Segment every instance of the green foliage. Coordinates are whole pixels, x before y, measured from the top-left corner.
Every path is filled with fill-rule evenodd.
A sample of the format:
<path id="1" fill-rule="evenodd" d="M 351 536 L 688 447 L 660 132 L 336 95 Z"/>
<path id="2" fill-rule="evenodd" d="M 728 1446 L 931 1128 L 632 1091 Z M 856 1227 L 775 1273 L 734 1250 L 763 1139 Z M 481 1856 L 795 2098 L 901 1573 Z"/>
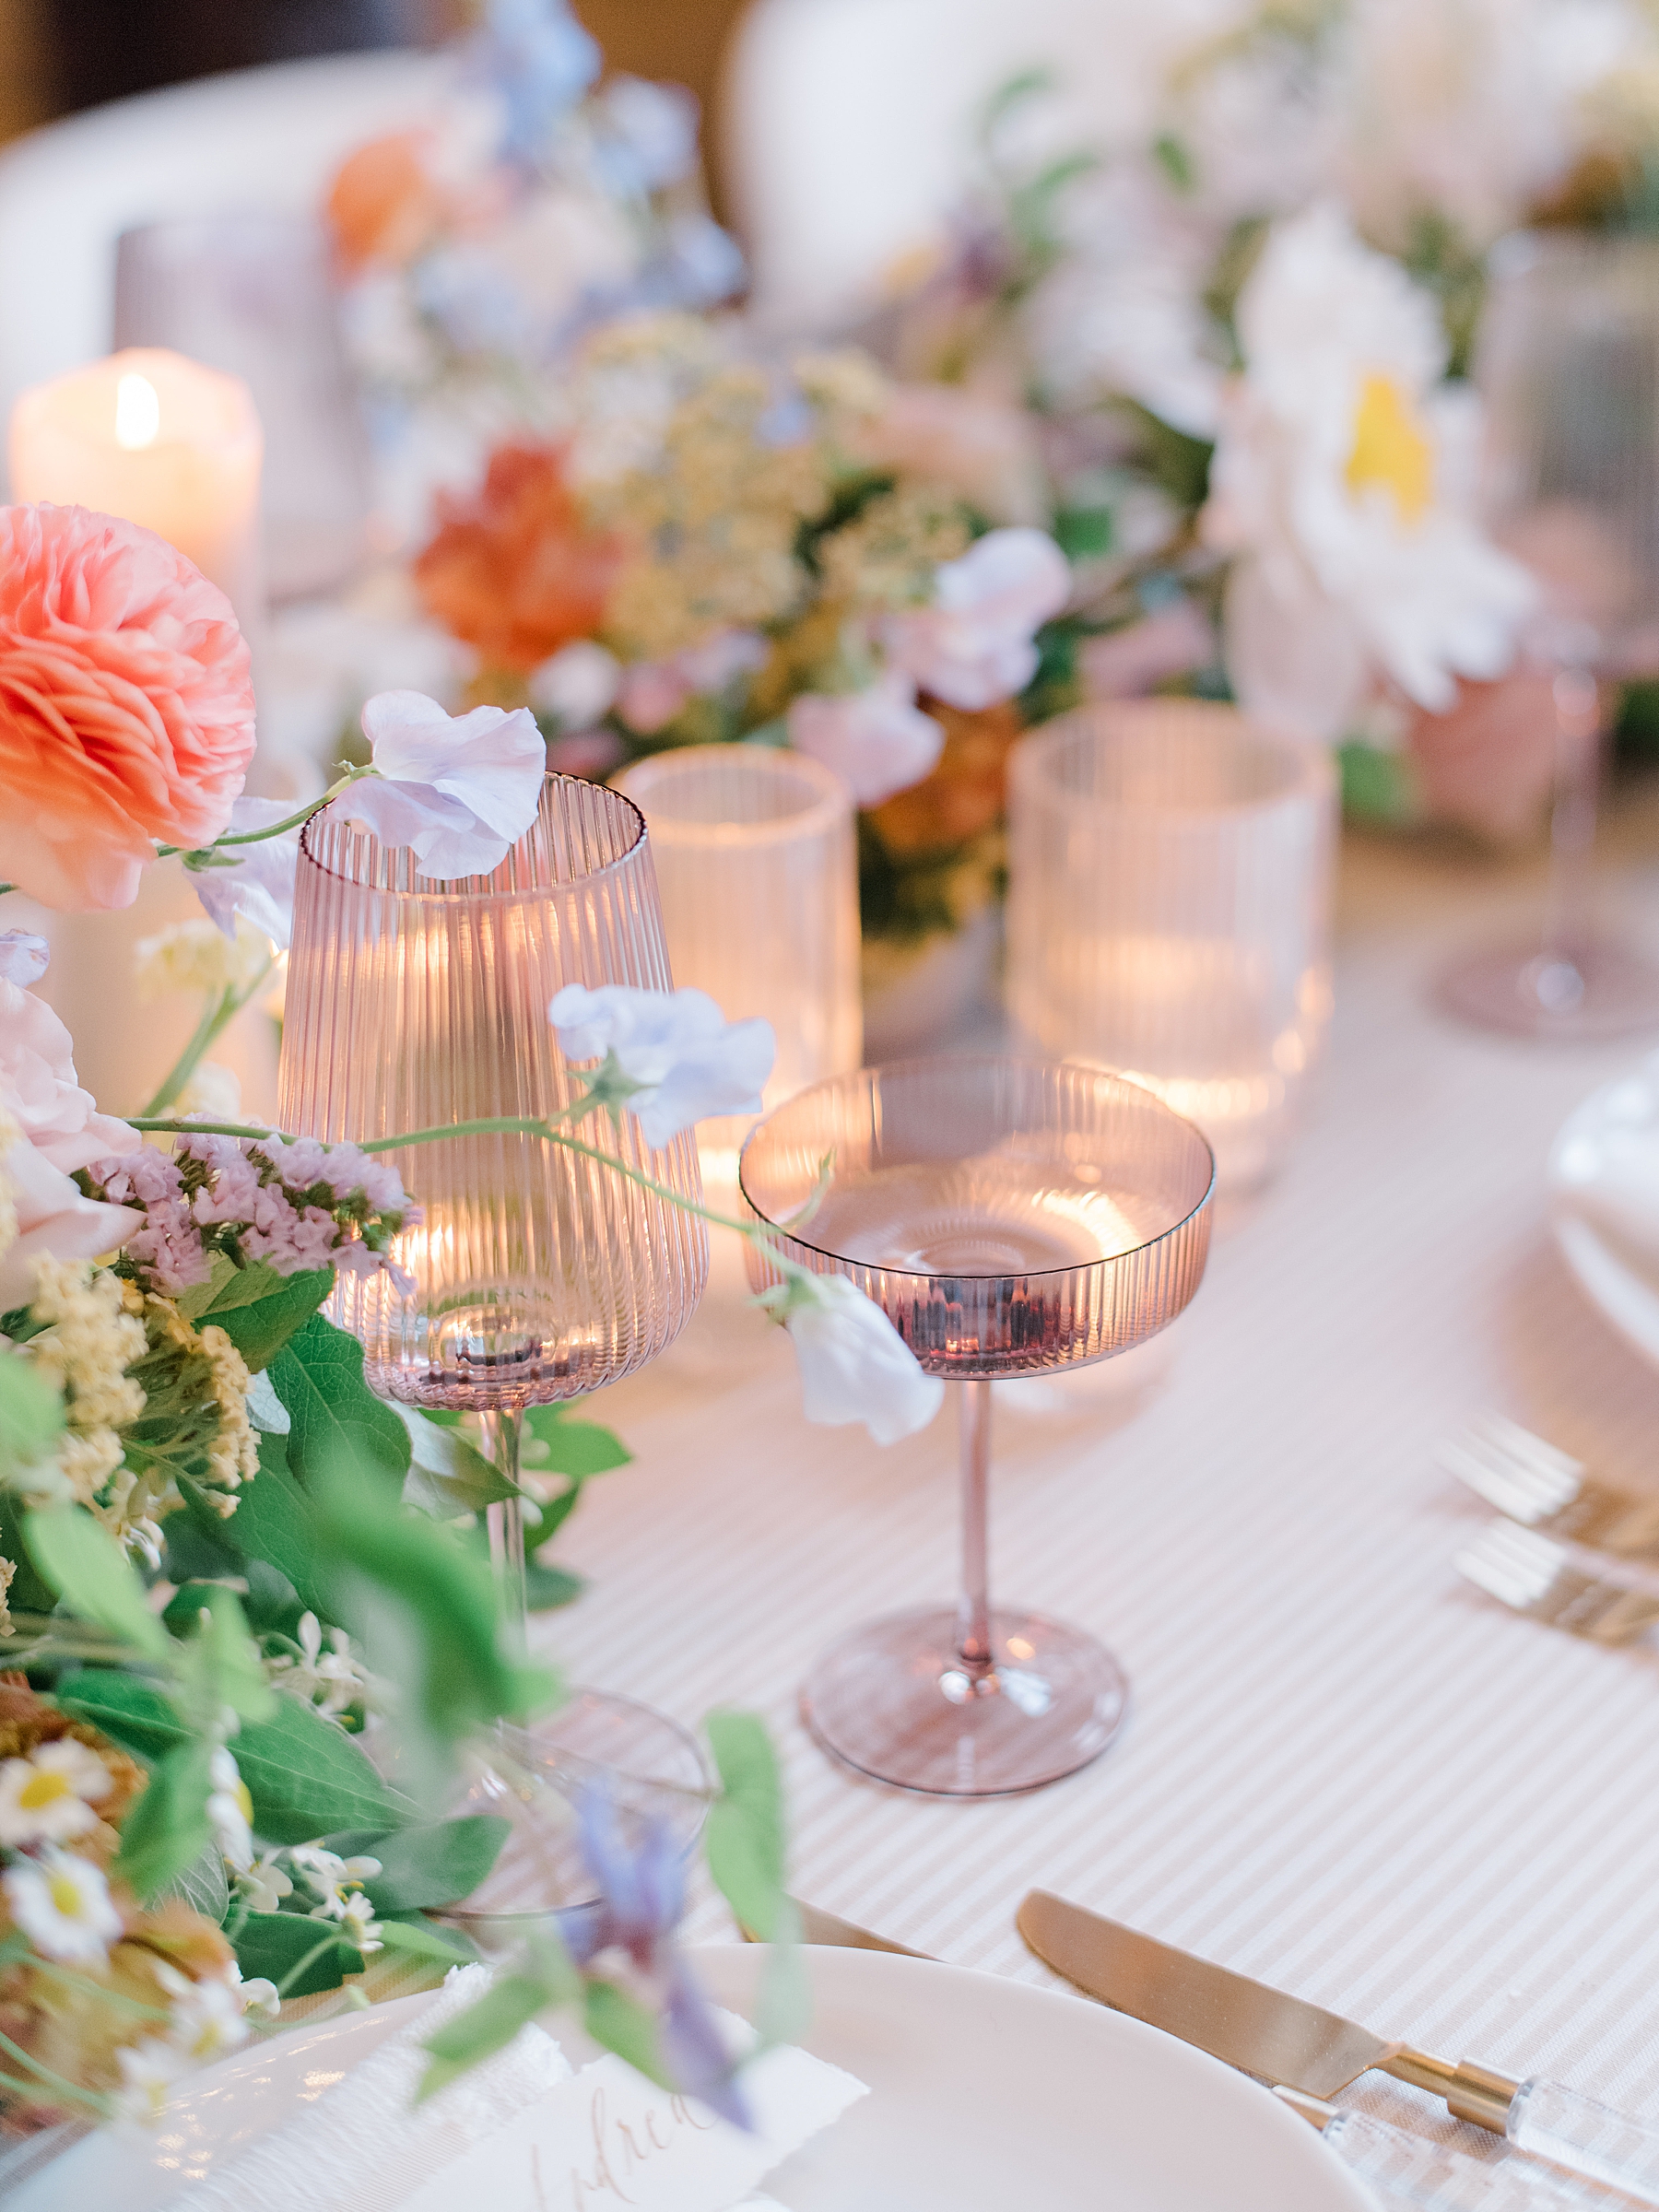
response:
<path id="1" fill-rule="evenodd" d="M 548 2008 L 571 2003 L 580 1993 L 581 1983 L 563 1950 L 545 1942 L 534 1947 L 524 1971 L 500 1977 L 484 1996 L 443 2025 L 424 2046 L 432 2057 L 417 2093 L 417 2102 L 424 2100 L 468 2068 L 509 2044 L 524 2026 Z"/>
<path id="2" fill-rule="evenodd" d="M 116 1540 L 88 1513 L 77 1508 L 30 1511 L 24 1518 L 23 1534 L 29 1557 L 44 1582 L 74 1614 L 102 1628 L 147 1659 L 164 1664 L 171 1658 L 171 1639 L 147 1604 L 144 1585 Z"/>
<path id="3" fill-rule="evenodd" d="M 50 1458 L 63 1427 L 64 1406 L 62 1396 L 28 1359 L 0 1355 L 0 1479 L 42 1465 Z"/>
<path id="4" fill-rule="evenodd" d="M 537 1469 L 562 1474 L 581 1480 L 629 1465 L 633 1455 L 611 1430 L 596 1423 L 572 1418 L 568 1404 L 529 1406 L 524 1414 L 524 1425 L 538 1444 L 545 1448 L 535 1459 Z"/>
<path id="5" fill-rule="evenodd" d="M 1029 725 L 1034 725 L 1077 704 L 1081 694 L 1077 668 L 1077 648 L 1088 629 L 1077 618 L 1063 618 L 1043 625 L 1037 634 L 1038 666 L 1018 704 L 1022 720 Z"/>
<path id="6" fill-rule="evenodd" d="M 229 1906 L 230 1893 L 224 1857 L 216 1841 L 210 1841 L 195 1858 L 163 1887 L 163 1897 L 177 1896 L 216 1926 L 223 1923 Z"/>
<path id="7" fill-rule="evenodd" d="M 1197 183 L 1197 171 L 1191 149 L 1178 135 L 1166 129 L 1154 139 L 1152 149 L 1154 158 L 1174 189 L 1183 194 L 1192 193 Z"/>
<path id="8" fill-rule="evenodd" d="M 1337 751 L 1343 812 L 1352 819 L 1396 826 L 1412 820 L 1418 810 L 1408 761 L 1404 755 L 1357 742 L 1347 742 Z"/>
<path id="9" fill-rule="evenodd" d="M 714 1712 L 704 1724 L 723 1788 L 710 1810 L 704 1845 L 710 1872 L 741 1926 L 771 1946 L 756 2023 L 762 2047 L 790 2041 L 802 2030 L 809 2007 L 809 1994 L 799 1954 L 799 1916 L 786 1888 L 786 1827 L 777 1755 L 763 1724 L 753 1713 Z"/>
<path id="10" fill-rule="evenodd" d="M 338 1988 L 347 1975 L 362 1971 L 363 1959 L 356 1947 L 336 1936 L 328 1922 L 300 1913 L 247 1913 L 232 1940 L 238 1964 L 245 1979 L 265 1978 L 274 1983 L 283 1996 L 300 1996 Z"/>
<path id="11" fill-rule="evenodd" d="M 175 1303 L 193 1324 L 207 1321 L 224 1329 L 253 1374 L 264 1370 L 306 1323 L 332 1289 L 333 1267 L 304 1271 L 284 1277 L 262 1261 L 238 1267 L 223 1253 L 214 1254 L 209 1281 L 182 1293 Z"/>
<path id="12" fill-rule="evenodd" d="M 253 1827 L 259 1836 L 277 1844 L 301 1843 L 343 1827 L 392 1830 L 409 1823 L 415 1812 L 409 1801 L 383 1782 L 355 1740 L 335 1723 L 293 1697 L 277 1695 L 270 1720 L 244 1725 L 230 1746 L 253 1805 Z"/>
<path id="13" fill-rule="evenodd" d="M 287 1456 L 289 1470 L 307 1487 L 325 1470 L 349 1466 L 360 1476 L 382 1476 L 401 1486 L 412 1460 L 408 1433 L 396 1414 L 371 1392 L 363 1380 L 363 1351 L 358 1341 L 314 1312 L 273 1359 L 269 1371 L 273 1386 L 291 1419 Z"/>
<path id="14" fill-rule="evenodd" d="M 676 2086 L 663 2058 L 658 2019 L 645 2006 L 610 1982 L 597 1978 L 586 1983 L 583 2004 L 583 2024 L 593 2040 L 626 2061 L 645 2077 L 670 2090 Z"/>
<path id="15" fill-rule="evenodd" d="M 84 1668 L 66 1677 L 56 1688 L 55 1701 L 68 1715 L 97 1727 L 121 1747 L 148 1763 L 189 1740 L 190 1731 L 169 1700 L 151 1684 L 135 1676 L 106 1668 Z"/>
<path id="16" fill-rule="evenodd" d="M 510 1823 L 497 1815 L 472 1815 L 432 1825 L 411 1828 L 365 1842 L 353 1838 L 353 1852 L 368 1852 L 381 1861 L 382 1874 L 363 1885 L 377 1915 L 448 1905 L 467 1896 L 488 1877 L 508 1836 Z"/>
<path id="17" fill-rule="evenodd" d="M 1128 400 L 1113 400 L 1112 411 L 1134 434 L 1135 461 L 1182 512 L 1194 512 L 1207 499 L 1209 468 L 1214 444 L 1182 432 L 1138 403 Z"/>
<path id="18" fill-rule="evenodd" d="M 210 1748 L 206 1741 L 193 1736 L 164 1753 L 153 1765 L 147 1786 L 125 1820 L 112 1873 L 128 1883 L 142 1903 L 148 1903 L 197 1860 L 211 1842 L 211 1830 L 206 1808 L 211 1787 L 209 1770 Z"/>
<path id="19" fill-rule="evenodd" d="M 530 1557 L 525 1562 L 525 1600 L 527 1609 L 532 1612 L 550 1611 L 568 1606 L 580 1596 L 586 1585 L 582 1577 L 562 1567 L 542 1564 L 537 1558 Z M 573 1491 L 559 1503 L 573 1504 L 578 1492 Z"/>
<path id="20" fill-rule="evenodd" d="M 378 1921 L 386 1950 L 452 1966 L 476 1961 L 482 1956 L 475 1943 L 453 1929 L 438 1927 L 417 1913 L 402 1918 L 382 1914 Z"/>
<path id="21" fill-rule="evenodd" d="M 324 1582 L 318 1567 L 319 1540 L 315 1508 L 288 1468 L 286 1438 L 265 1434 L 259 1438 L 260 1470 L 256 1478 L 239 1492 L 236 1512 L 221 1525 L 225 1542 L 248 1560 L 263 1560 L 282 1574 L 294 1591 L 303 1609 L 324 1617 Z"/>
<path id="22" fill-rule="evenodd" d="M 404 1486 L 404 1501 L 442 1519 L 483 1511 L 490 1504 L 518 1496 L 513 1485 L 455 1428 L 437 1426 L 411 1409 L 400 1406 L 391 1408 L 402 1419 L 409 1437 L 412 1463 Z"/>

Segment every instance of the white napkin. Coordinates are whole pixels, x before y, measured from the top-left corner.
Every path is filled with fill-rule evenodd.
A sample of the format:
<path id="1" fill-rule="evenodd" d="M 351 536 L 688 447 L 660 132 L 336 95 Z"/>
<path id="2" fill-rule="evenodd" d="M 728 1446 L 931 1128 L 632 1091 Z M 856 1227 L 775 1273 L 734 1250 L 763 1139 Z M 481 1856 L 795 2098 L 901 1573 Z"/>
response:
<path id="1" fill-rule="evenodd" d="M 250 2212 L 250 2207 L 280 2207 L 282 2212 L 395 2212 L 436 2171 L 500 2132 L 529 2103 L 572 2076 L 572 2069 L 555 2041 L 532 2023 L 505 2049 L 418 2106 L 413 2097 L 429 2059 L 422 2047 L 437 2027 L 481 1995 L 491 1981 L 488 1968 L 473 1965 L 453 1971 L 432 2003 L 293 2118 L 172 2201 L 167 2212 Z"/>
<path id="2" fill-rule="evenodd" d="M 1581 1126 L 1559 1142 L 1552 1162 L 1553 1206 L 1558 1216 L 1582 1219 L 1603 1239 L 1630 1270 L 1659 1291 L 1659 1055 L 1653 1056 L 1644 1068 L 1598 1099 L 1594 1124 Z"/>

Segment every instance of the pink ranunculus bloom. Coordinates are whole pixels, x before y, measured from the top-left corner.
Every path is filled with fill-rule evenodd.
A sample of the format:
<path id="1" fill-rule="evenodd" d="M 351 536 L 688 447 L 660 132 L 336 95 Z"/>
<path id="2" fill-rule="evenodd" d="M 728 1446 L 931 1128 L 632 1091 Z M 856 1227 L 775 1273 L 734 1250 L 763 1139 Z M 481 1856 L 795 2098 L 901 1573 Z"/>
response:
<path id="1" fill-rule="evenodd" d="M 1068 563 L 1053 541 L 1036 528 L 1017 527 L 990 531 L 959 558 L 937 570 L 935 604 L 888 618 L 883 637 L 891 661 L 927 691 L 959 710 L 977 712 L 1021 691 L 1037 669 L 1036 629 L 1064 608 L 1072 588 Z"/>
<path id="2" fill-rule="evenodd" d="M 864 690 L 842 694 L 802 694 L 791 702 L 786 718 L 791 747 L 821 761 L 843 779 L 860 807 L 874 806 L 924 779 L 937 764 L 946 739 L 942 724 L 916 708 L 914 681 L 897 670 L 888 670 Z"/>
<path id="3" fill-rule="evenodd" d="M 1216 657 L 1218 643 L 1213 628 L 1189 599 L 1183 597 L 1112 632 L 1088 639 L 1077 652 L 1077 671 L 1085 699 L 1095 700 L 1134 697 L 1148 693 L 1157 684 L 1207 664 Z"/>
<path id="4" fill-rule="evenodd" d="M 1047 504 L 1034 418 L 1023 406 L 959 386 L 933 383 L 900 383 L 889 387 L 881 413 L 854 434 L 858 456 L 877 465 L 890 465 L 947 484 L 989 519 L 1012 525 L 1038 523 Z"/>
<path id="5" fill-rule="evenodd" d="M 54 1167 L 66 1173 L 110 1155 L 129 1152 L 143 1141 L 124 1121 L 99 1112 L 92 1097 L 76 1083 L 69 1031 L 46 1003 L 15 983 L 0 979 L 0 1105 L 21 1128 L 26 1140 Z"/>
<path id="6" fill-rule="evenodd" d="M 161 537 L 135 524 L 82 509 L 41 504 L 0 508 L 0 877 L 60 910 L 84 911 L 130 906 L 155 839 L 190 847 L 208 843 L 224 829 L 255 744 L 249 652 L 226 595 Z"/>

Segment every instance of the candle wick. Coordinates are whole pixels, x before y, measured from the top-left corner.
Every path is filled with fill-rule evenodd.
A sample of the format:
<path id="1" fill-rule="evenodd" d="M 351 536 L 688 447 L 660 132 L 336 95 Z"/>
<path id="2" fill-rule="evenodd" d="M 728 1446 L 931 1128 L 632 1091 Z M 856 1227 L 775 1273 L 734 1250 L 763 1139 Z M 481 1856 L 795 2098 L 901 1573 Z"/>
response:
<path id="1" fill-rule="evenodd" d="M 158 392 L 148 379 L 138 373 L 124 373 L 118 379 L 115 413 L 115 436 L 117 443 L 125 450 L 138 450 L 155 443 L 159 430 L 159 403 Z"/>

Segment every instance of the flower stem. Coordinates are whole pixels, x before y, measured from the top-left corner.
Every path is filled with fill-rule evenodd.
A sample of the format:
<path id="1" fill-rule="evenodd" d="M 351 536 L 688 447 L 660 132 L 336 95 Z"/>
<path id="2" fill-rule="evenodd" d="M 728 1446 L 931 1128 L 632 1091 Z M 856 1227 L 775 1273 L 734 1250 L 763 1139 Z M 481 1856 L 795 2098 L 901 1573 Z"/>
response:
<path id="1" fill-rule="evenodd" d="M 356 781 L 377 772 L 370 766 L 349 767 L 343 775 L 322 794 L 283 819 L 258 830 L 237 833 L 226 832 L 205 847 L 182 847 L 161 844 L 157 846 L 156 858 L 187 855 L 199 852 L 209 852 L 273 839 L 302 826 Z"/>
<path id="2" fill-rule="evenodd" d="M 233 1018 L 247 1005 L 270 974 L 276 962 L 271 959 L 240 994 L 233 986 L 227 986 L 216 1000 L 209 999 L 195 1030 L 175 1064 L 143 1110 L 146 1116 L 160 1115 L 183 1090 L 203 1057 Z"/>
<path id="3" fill-rule="evenodd" d="M 0 2032 L 0 2047 L 39 2078 L 35 2083 L 21 2083 L 9 2077 L 0 2076 L 0 2082 L 35 2097 L 39 2096 L 42 2086 L 49 2088 L 61 2097 L 80 2104 L 104 2116 L 108 2116 L 110 2106 L 106 2099 L 66 2079 L 45 2065 L 6 2034 Z"/>

